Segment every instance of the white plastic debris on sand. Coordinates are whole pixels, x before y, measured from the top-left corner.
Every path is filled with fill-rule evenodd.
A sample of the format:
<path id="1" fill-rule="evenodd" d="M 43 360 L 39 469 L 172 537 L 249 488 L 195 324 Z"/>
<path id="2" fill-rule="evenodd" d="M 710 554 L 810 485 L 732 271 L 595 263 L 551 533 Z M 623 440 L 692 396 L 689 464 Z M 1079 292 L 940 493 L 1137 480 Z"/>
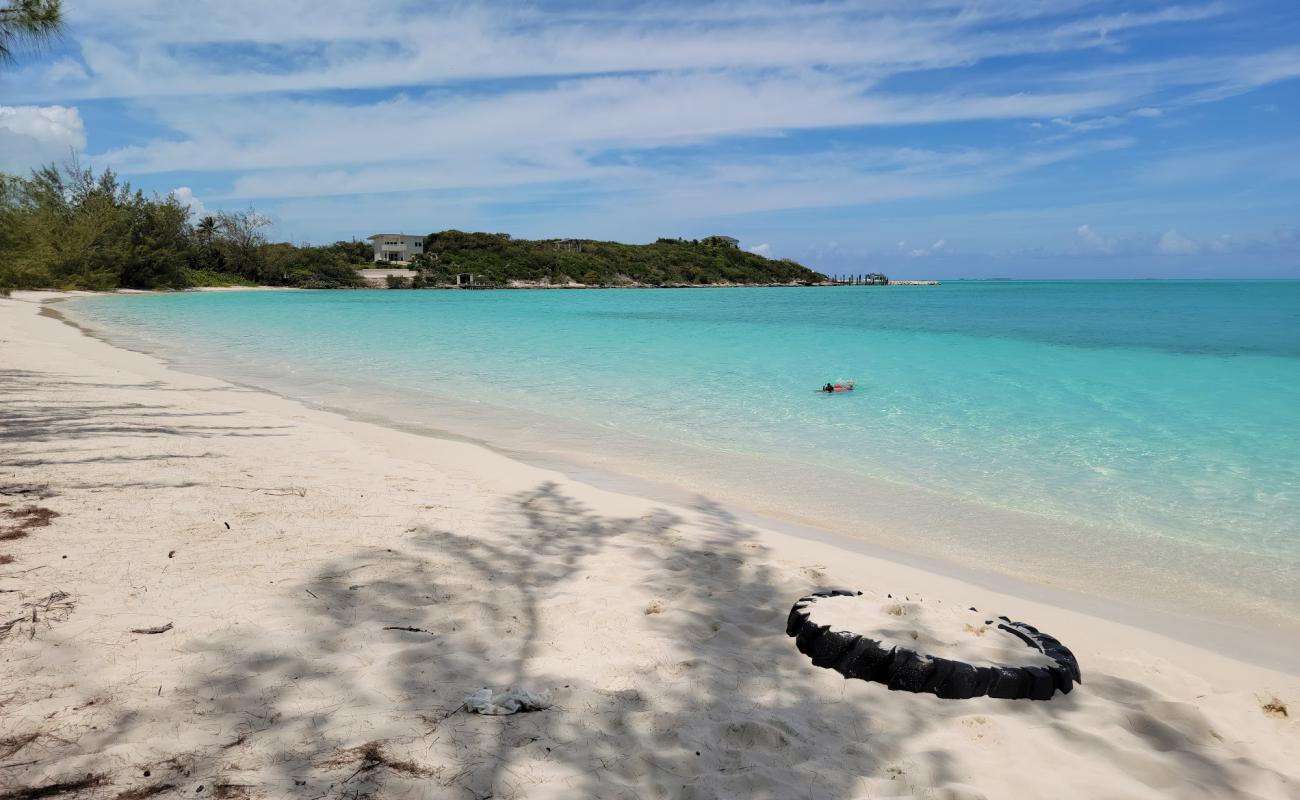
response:
<path id="1" fill-rule="evenodd" d="M 468 712 L 489 715 L 503 715 L 542 710 L 551 707 L 551 696 L 549 691 L 533 692 L 517 688 L 496 692 L 489 688 L 482 688 L 465 697 L 464 706 Z"/>

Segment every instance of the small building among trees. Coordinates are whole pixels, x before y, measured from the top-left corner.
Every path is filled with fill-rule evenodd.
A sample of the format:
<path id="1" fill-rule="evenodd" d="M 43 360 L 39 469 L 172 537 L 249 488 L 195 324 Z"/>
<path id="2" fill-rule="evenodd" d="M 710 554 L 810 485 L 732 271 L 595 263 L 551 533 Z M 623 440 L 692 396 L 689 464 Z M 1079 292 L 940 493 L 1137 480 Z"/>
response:
<path id="1" fill-rule="evenodd" d="M 416 256 L 424 253 L 425 237 L 408 235 L 400 234 L 376 234 L 369 237 L 373 245 L 373 258 L 374 262 L 393 263 L 408 263 Z"/>

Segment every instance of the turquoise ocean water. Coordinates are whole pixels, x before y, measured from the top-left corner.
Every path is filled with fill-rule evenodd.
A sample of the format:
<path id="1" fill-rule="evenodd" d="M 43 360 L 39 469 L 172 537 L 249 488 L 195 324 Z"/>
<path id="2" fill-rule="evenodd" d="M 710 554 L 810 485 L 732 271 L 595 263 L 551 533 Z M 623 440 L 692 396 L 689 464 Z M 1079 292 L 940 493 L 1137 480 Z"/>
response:
<path id="1" fill-rule="evenodd" d="M 1294 618 L 1300 594 L 1300 282 L 1133 282 L 956 282 L 937 287 L 451 292 L 269 292 L 99 296 L 69 303 L 72 317 L 124 343 L 158 352 L 185 366 L 391 421 L 467 434 L 503 448 L 590 464 L 750 505 L 757 510 L 924 554 L 1016 574 L 1050 569 L 1065 587 L 1250 611 L 1262 618 Z M 818 396 L 816 387 L 842 377 L 859 381 L 852 395 Z"/>

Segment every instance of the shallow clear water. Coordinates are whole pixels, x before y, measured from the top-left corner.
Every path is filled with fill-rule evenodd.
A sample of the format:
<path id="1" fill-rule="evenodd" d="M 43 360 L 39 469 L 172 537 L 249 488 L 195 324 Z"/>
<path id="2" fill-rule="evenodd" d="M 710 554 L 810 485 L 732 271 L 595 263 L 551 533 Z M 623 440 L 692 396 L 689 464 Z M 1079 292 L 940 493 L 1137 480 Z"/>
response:
<path id="1" fill-rule="evenodd" d="M 622 440 L 647 445 L 631 458 L 657 479 L 672 478 L 682 457 L 696 461 L 689 482 L 708 490 L 710 461 L 764 464 L 744 477 L 753 496 L 796 483 L 813 522 L 818 507 L 854 513 L 842 495 L 855 477 L 930 489 L 968 504 L 1031 513 L 1044 525 L 1082 525 L 1106 531 L 1161 562 L 1161 546 L 1192 545 L 1212 564 L 1217 553 L 1274 562 L 1273 597 L 1293 591 L 1300 562 L 1300 282 L 1136 282 L 957 282 L 938 287 L 470 292 L 254 292 L 92 297 L 73 303 L 75 318 L 173 357 L 293 394 L 338 402 L 367 399 L 396 420 L 448 421 L 457 402 L 485 418 L 503 411 L 528 415 L 529 449 L 547 449 L 548 428 L 567 452 L 582 450 L 583 430 L 601 430 L 592 447 L 613 448 Z M 858 379 L 852 395 L 820 396 L 814 389 L 837 378 Z M 839 475 L 835 498 L 818 496 L 822 468 Z"/>

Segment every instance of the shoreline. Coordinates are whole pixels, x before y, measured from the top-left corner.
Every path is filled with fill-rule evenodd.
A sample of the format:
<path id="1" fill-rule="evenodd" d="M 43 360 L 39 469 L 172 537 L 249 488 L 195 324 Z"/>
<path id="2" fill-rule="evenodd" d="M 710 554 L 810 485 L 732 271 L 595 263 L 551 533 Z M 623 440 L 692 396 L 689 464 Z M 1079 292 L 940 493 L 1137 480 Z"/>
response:
<path id="1" fill-rule="evenodd" d="M 1118 533 L 1077 522 L 1062 521 L 883 480 L 848 476 L 857 491 L 875 499 L 867 506 L 908 508 L 904 516 L 867 515 L 852 529 L 831 526 L 781 507 L 781 492 L 763 500 L 746 494 L 738 483 L 714 481 L 709 497 L 752 525 L 799 539 L 940 575 L 1005 595 L 1070 610 L 1170 638 L 1191 647 L 1235 653 L 1241 661 L 1300 677 L 1300 638 L 1291 616 L 1264 596 L 1234 598 L 1206 593 L 1175 595 L 1195 587 L 1188 564 L 1213 560 L 1215 553 L 1185 544 L 1168 544 L 1186 557 L 1183 572 L 1162 574 L 1139 540 L 1130 542 Z M 235 379 L 221 369 L 201 369 L 175 362 L 145 346 L 115 341 L 56 310 L 63 296 L 54 296 L 43 302 L 44 311 L 92 339 L 153 359 L 173 369 L 206 376 L 347 419 L 419 437 L 471 444 L 515 462 L 559 473 L 592 487 L 672 505 L 687 505 L 699 495 L 670 480 L 633 467 L 637 453 L 621 454 L 628 442 L 601 431 L 600 452 L 614 453 L 595 460 L 569 446 L 549 447 L 539 440 L 515 439 L 535 424 L 548 428 L 561 421 L 540 417 L 531 422 L 488 415 L 489 423 L 437 413 L 433 424 L 422 418 L 399 418 L 355 402 L 345 406 L 330 399 L 305 401 L 301 395 L 251 378 Z M 951 525 L 955 514 L 963 527 L 990 534 L 1023 528 L 1021 540 L 1039 542 L 1040 552 L 1018 553 L 1015 538 L 995 543 L 986 538 L 976 550 L 949 536 L 926 541 L 932 525 Z M 1099 573 L 1082 578 L 1081 564 L 1063 560 L 1070 546 L 1111 553 L 1111 563 L 1122 563 L 1121 577 L 1103 586 Z M 710 458 L 725 470 L 731 464 L 742 474 L 736 455 L 715 454 Z M 947 507 L 941 520 L 913 511 Z M 494 422 L 508 425 L 506 435 L 492 429 Z M 873 533 L 857 534 L 863 526 Z"/>
<path id="2" fill-rule="evenodd" d="M 52 494 L 21 499 L 58 512 L 49 526 L 0 545 L 16 561 L 0 568 L 0 605 L 65 595 L 76 605 L 46 612 L 0 663 L 1 737 L 51 736 L 7 760 L 23 764 L 0 779 L 40 787 L 63 775 L 101 774 L 117 788 L 140 787 L 142 770 L 194 794 L 194 784 L 254 786 L 283 793 L 338 784 L 372 761 L 356 782 L 384 781 L 385 797 L 437 783 L 449 798 L 467 791 L 542 797 L 697 789 L 713 796 L 802 795 L 814 774 L 831 783 L 818 796 L 943 793 L 947 796 L 1052 796 L 1064 785 L 1117 796 L 1288 795 L 1300 746 L 1300 682 L 1290 675 L 1071 608 L 1006 592 L 745 518 L 702 497 L 662 502 L 512 459 L 485 447 L 351 419 L 267 392 L 178 371 L 158 358 L 110 345 L 42 312 L 42 295 L 0 299 L 0 344 L 8 409 L 0 484 L 44 485 Z M 808 664 L 782 630 L 790 602 L 819 585 L 905 593 L 910 601 L 974 605 L 1036 624 L 1072 647 L 1084 669 L 1084 686 L 1049 703 L 946 702 L 843 679 Z M 510 684 L 556 691 L 557 708 L 507 721 L 456 715 L 456 702 L 476 686 Z M 61 730 L 45 732 L 39 721 L 57 712 Z M 1028 758 L 1046 767 L 1033 776 L 1016 767 Z M 157 636 L 130 633 L 166 624 L 176 627 Z"/>

